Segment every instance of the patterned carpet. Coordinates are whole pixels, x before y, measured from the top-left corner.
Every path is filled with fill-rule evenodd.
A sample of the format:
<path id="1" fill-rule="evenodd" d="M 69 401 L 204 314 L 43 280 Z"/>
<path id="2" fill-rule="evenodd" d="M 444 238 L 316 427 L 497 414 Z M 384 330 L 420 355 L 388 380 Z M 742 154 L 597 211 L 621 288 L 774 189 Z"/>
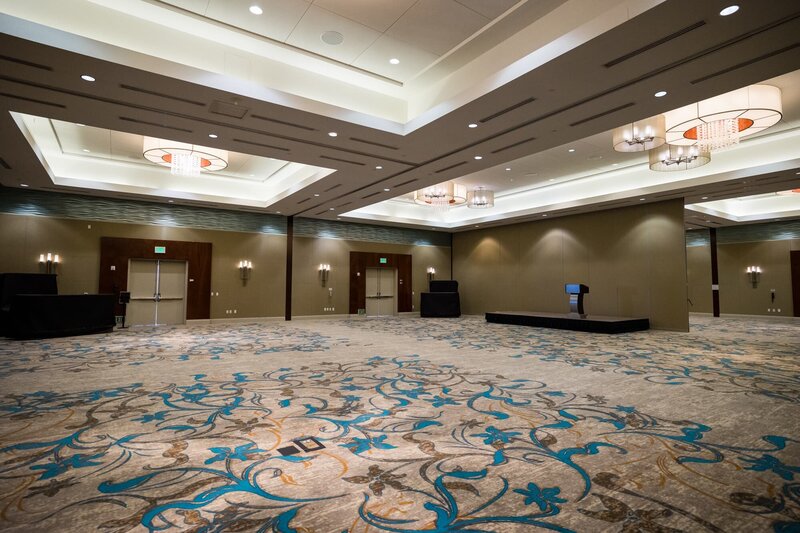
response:
<path id="1" fill-rule="evenodd" d="M 800 532 L 800 324 L 787 322 L 692 317 L 692 333 L 652 332 L 605 336 L 484 323 L 480 317 L 456 319 L 388 319 L 310 320 L 129 330 L 102 335 L 22 342 L 0 341 L 0 531 L 166 531 L 381 532 L 449 531 Z"/>

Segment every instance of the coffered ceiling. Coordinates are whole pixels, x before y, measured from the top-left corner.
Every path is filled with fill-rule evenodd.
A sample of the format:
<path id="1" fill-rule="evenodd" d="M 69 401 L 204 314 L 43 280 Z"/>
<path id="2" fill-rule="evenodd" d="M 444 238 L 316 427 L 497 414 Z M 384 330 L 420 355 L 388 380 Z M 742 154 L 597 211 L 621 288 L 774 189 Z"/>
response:
<path id="1" fill-rule="evenodd" d="M 682 197 L 693 211 L 719 224 L 797 216 L 798 209 L 758 200 L 763 215 L 704 203 L 800 188 L 800 7 L 794 0 L 740 1 L 736 15 L 719 16 L 727 1 L 645 0 L 482 1 L 478 0 L 272 0 L 261 2 L 206 0 L 42 0 L 38 2 L 0 2 L 0 133 L 0 182 L 4 186 L 217 206 L 299 216 L 457 230 Z M 648 171 L 645 157 L 612 151 L 610 129 L 760 81 L 783 91 L 783 120 L 775 126 L 713 157 L 713 163 L 692 171 L 663 173 Z M 136 159 L 142 135 L 229 150 L 231 167 L 216 176 L 206 173 L 194 184 L 170 176 L 169 170 Z M 434 211 L 407 200 L 413 190 L 451 179 L 497 191 L 495 209 Z M 343 39 L 337 46 L 325 43 L 326 32 L 337 32 Z M 260 16 L 249 12 L 253 4 L 264 10 Z M 798 200 L 782 195 L 782 205 Z"/>

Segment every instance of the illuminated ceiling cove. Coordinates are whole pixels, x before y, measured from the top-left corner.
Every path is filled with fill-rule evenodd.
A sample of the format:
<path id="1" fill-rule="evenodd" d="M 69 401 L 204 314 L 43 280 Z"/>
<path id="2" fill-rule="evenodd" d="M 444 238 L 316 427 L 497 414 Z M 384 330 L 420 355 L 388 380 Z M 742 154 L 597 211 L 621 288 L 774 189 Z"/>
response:
<path id="1" fill-rule="evenodd" d="M 739 1 L 739 11 L 723 17 L 727 1 L 655 0 L 252 0 L 39 0 L 35 2 L 4 2 L 0 7 L 0 134 L 0 185 L 230 208 L 294 216 L 458 231 L 683 197 L 694 228 L 798 217 L 798 196 L 775 194 L 800 187 L 800 58 L 795 37 L 800 34 L 800 8 L 795 0 Z M 765 119 L 754 110 L 753 127 L 738 141 L 716 141 L 708 164 L 681 172 L 650 171 L 648 152 L 615 152 L 613 129 L 649 118 L 679 113 L 729 92 L 759 84 L 769 86 L 773 101 L 779 90 L 779 112 Z M 142 157 L 146 137 L 205 148 L 220 170 L 176 175 Z M 444 208 L 414 201 L 413 193 L 441 183 L 451 183 L 468 197 L 493 198 L 493 202 Z M 690 142 L 671 131 L 666 142 Z M 708 116 L 727 117 L 728 108 Z"/>

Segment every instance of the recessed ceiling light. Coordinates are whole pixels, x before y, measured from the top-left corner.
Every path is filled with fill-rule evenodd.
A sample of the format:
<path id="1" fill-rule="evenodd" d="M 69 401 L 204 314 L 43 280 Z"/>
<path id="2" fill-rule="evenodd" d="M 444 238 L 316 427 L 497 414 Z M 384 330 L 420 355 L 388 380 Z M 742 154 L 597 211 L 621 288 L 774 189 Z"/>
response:
<path id="1" fill-rule="evenodd" d="M 392 58 L 389 60 L 390 64 L 396 65 L 400 63 L 400 60 L 396 58 Z"/>
<path id="2" fill-rule="evenodd" d="M 76 123 L 76 126 L 81 127 L 85 127 L 85 124 L 80 123 Z"/>
<path id="3" fill-rule="evenodd" d="M 336 209 L 332 207 L 328 209 L 330 210 L 331 211 L 335 210 Z"/>
<path id="4" fill-rule="evenodd" d="M 329 132 L 328 135 L 331 137 L 337 137 L 339 133 L 331 131 L 333 132 Z"/>
<path id="5" fill-rule="evenodd" d="M 705 196 L 700 199 L 704 200 L 707 200 L 708 198 L 708 196 Z"/>
<path id="6" fill-rule="evenodd" d="M 95 80 L 95 78 L 93 76 L 86 74 L 82 75 L 81 74 L 81 79 L 85 80 L 83 81 L 94 82 Z"/>
<path id="7" fill-rule="evenodd" d="M 576 150 L 573 148 L 572 148 L 567 151 L 570 153 L 574 153 Z"/>
<path id="8" fill-rule="evenodd" d="M 468 124 L 468 127 L 471 128 L 477 128 L 478 126 L 478 124 L 476 123 L 472 123 Z"/>
<path id="9" fill-rule="evenodd" d="M 617 166 L 620 164 L 616 163 L 613 163 L 612 166 Z"/>
<path id="10" fill-rule="evenodd" d="M 547 214 L 543 214 L 542 217 L 547 217 L 548 215 Z"/>
<path id="11" fill-rule="evenodd" d="M 263 10 L 260 6 L 256 5 L 253 5 L 249 7 L 249 11 L 253 14 L 255 15 L 259 15 L 263 14 Z"/>
<path id="12" fill-rule="evenodd" d="M 512 168 L 509 167 L 505 168 L 505 171 L 511 171 L 511 169 Z"/>
<path id="13" fill-rule="evenodd" d="M 321 195 L 317 194 L 314 194 L 314 197 L 318 197 Z"/>
<path id="14" fill-rule="evenodd" d="M 658 98 L 659 98 L 667 95 L 667 91 L 662 90 L 657 92 L 653 95 Z"/>
<path id="15" fill-rule="evenodd" d="M 218 138 L 218 135 L 213 133 L 212 133 L 208 135 L 208 137 L 214 139 Z"/>
<path id="16" fill-rule="evenodd" d="M 281 211 L 276 211 L 276 214 L 281 214 Z"/>
<path id="17" fill-rule="evenodd" d="M 643 201 L 647 199 L 645 198 L 640 198 L 639 201 Z"/>
<path id="18" fill-rule="evenodd" d="M 556 180 L 553 178 L 551 178 L 547 181 L 552 182 Z"/>
<path id="19" fill-rule="evenodd" d="M 321 40 L 325 43 L 331 45 L 337 45 L 341 44 L 344 40 L 344 36 L 340 33 L 336 31 L 326 31 L 320 35 Z"/>
<path id="20" fill-rule="evenodd" d="M 479 225 L 476 225 L 473 227 L 478 228 L 479 228 Z"/>
<path id="21" fill-rule="evenodd" d="M 88 149 L 83 149 L 82 151 L 86 153 L 90 153 L 90 150 Z"/>
<path id="22" fill-rule="evenodd" d="M 477 155 L 473 157 L 475 158 L 473 159 L 477 160 L 481 160 L 483 157 L 479 155 Z"/>
<path id="23" fill-rule="evenodd" d="M 379 165 L 375 167 L 376 170 L 380 170 L 384 168 L 383 167 Z"/>
<path id="24" fill-rule="evenodd" d="M 726 7 L 718 13 L 722 16 L 728 16 L 735 13 L 739 10 L 739 6 L 737 5 L 732 5 L 727 7 Z"/>
<path id="25" fill-rule="evenodd" d="M 172 199 L 168 200 L 168 203 L 174 203 L 174 200 L 170 200 Z"/>
<path id="26" fill-rule="evenodd" d="M 26 188 L 30 186 L 29 185 L 24 183 L 22 183 L 21 182 L 20 187 Z"/>

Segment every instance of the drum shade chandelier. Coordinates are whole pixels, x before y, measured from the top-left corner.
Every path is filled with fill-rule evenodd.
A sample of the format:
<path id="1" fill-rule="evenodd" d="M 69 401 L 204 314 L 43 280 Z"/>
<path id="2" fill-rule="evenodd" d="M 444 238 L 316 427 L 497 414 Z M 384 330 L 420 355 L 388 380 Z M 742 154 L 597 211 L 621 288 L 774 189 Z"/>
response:
<path id="1" fill-rule="evenodd" d="M 615 151 L 622 152 L 639 152 L 656 148 L 663 145 L 666 141 L 666 137 L 665 120 L 663 114 L 622 126 L 613 130 L 613 146 Z"/>
<path id="2" fill-rule="evenodd" d="M 228 152 L 223 150 L 151 137 L 144 137 L 143 144 L 143 156 L 151 162 L 164 166 L 169 167 L 173 175 L 178 175 L 195 177 L 199 176 L 201 171 L 210 172 L 224 170 L 228 164 Z"/>
<path id="3" fill-rule="evenodd" d="M 666 144 L 649 152 L 649 169 L 663 172 L 688 170 L 702 166 L 710 162 L 711 158 L 710 152 L 701 150 L 698 146 L 679 146 Z"/>
<path id="4" fill-rule="evenodd" d="M 435 208 L 446 209 L 454 206 L 461 205 L 467 202 L 467 192 L 465 186 L 452 181 L 448 181 L 443 183 L 438 184 L 418 190 L 414 192 L 414 200 L 417 204 L 430 206 Z"/>
<path id="5" fill-rule="evenodd" d="M 737 144 L 740 138 L 757 133 L 777 123 L 782 117 L 781 91 L 777 87 L 766 85 L 752 85 L 665 113 L 667 131 L 666 136 L 667 143 L 675 145 L 697 145 L 700 151 L 718 150 Z"/>
<path id="6" fill-rule="evenodd" d="M 494 207 L 494 191 L 485 189 L 484 187 L 477 187 L 476 189 L 467 193 L 467 207 L 475 209 L 484 209 Z"/>

